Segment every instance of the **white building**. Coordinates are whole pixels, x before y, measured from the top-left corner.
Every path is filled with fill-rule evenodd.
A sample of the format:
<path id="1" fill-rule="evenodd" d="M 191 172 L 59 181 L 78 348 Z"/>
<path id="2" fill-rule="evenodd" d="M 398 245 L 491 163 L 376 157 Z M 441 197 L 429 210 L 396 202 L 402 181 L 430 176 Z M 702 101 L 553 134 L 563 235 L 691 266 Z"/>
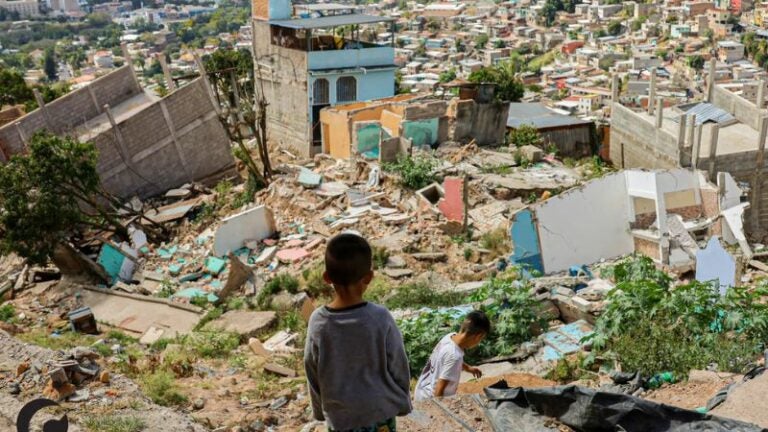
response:
<path id="1" fill-rule="evenodd" d="M 38 16 L 40 15 L 39 6 L 37 0 L 0 0 L 0 8 L 7 10 L 10 12 L 17 12 L 20 16 L 25 17 Z"/>

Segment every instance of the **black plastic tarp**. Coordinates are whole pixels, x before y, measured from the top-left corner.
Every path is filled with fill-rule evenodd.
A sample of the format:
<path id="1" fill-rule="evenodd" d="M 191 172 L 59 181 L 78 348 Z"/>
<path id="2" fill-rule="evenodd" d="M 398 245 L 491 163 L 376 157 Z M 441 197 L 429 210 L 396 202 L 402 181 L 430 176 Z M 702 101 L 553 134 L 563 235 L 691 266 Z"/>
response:
<path id="1" fill-rule="evenodd" d="M 561 386 L 548 388 L 511 388 L 507 389 L 493 388 L 486 388 L 485 392 L 488 399 L 488 414 L 495 431 L 537 432 L 542 431 L 557 431 L 557 425 L 551 420 L 553 419 L 577 431 L 625 431 L 629 432 L 670 431 L 678 432 L 693 431 L 720 431 L 747 432 L 768 431 L 755 425 L 665 405 L 628 395 L 604 392 L 577 386 Z"/>

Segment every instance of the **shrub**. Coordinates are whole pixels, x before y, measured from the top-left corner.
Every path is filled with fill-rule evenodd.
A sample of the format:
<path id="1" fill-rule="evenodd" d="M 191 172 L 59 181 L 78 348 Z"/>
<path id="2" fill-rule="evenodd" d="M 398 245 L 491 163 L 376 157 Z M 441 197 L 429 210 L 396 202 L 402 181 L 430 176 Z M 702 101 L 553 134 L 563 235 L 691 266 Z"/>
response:
<path id="1" fill-rule="evenodd" d="M 143 392 L 155 403 L 164 406 L 176 406 L 181 405 L 187 402 L 187 397 L 180 392 L 175 382 L 175 378 L 172 373 L 165 371 L 158 371 L 144 377 L 141 381 Z"/>
<path id="2" fill-rule="evenodd" d="M 481 247 L 490 251 L 491 251 L 494 257 L 507 253 L 510 249 L 508 242 L 508 237 L 506 229 L 502 228 L 498 228 L 481 235 L 480 242 Z"/>
<path id="3" fill-rule="evenodd" d="M 88 430 L 94 432 L 140 432 L 145 429 L 146 423 L 141 419 L 135 416 L 120 416 L 112 414 L 95 415 L 86 417 L 83 421 L 83 426 Z"/>
<path id="4" fill-rule="evenodd" d="M 401 184 L 406 187 L 414 190 L 421 189 L 435 181 L 435 177 L 434 170 L 438 165 L 437 161 L 431 156 L 400 156 L 396 162 L 384 164 L 384 169 L 399 175 Z"/>
<path id="5" fill-rule="evenodd" d="M 324 296 L 329 296 L 333 294 L 333 289 L 331 285 L 325 282 L 323 276 L 325 269 L 323 262 L 318 262 L 318 263 L 304 271 L 302 276 L 303 276 L 305 284 L 304 290 L 313 298 L 318 298 Z"/>
<path id="6" fill-rule="evenodd" d="M 596 354 L 619 361 L 624 370 L 639 371 L 647 377 L 668 370 L 679 376 L 686 376 L 690 369 L 699 369 L 715 363 L 720 371 L 743 372 L 763 349 L 768 338 L 768 306 L 761 301 L 768 293 L 766 285 L 748 288 L 738 287 L 729 289 L 725 296 L 720 296 L 716 287 L 708 283 L 695 282 L 673 287 L 669 276 L 656 269 L 649 257 L 632 257 L 615 266 L 610 273 L 618 284 L 609 294 L 607 307 L 595 324 L 595 333 L 591 338 Z"/>
<path id="7" fill-rule="evenodd" d="M 538 146 L 541 145 L 542 139 L 538 131 L 534 126 L 527 124 L 523 124 L 509 132 L 509 142 L 516 147 L 520 147 L 528 145 Z"/>
<path id="8" fill-rule="evenodd" d="M 202 357 L 213 358 L 225 356 L 238 347 L 240 343 L 239 335 L 235 333 L 218 331 L 197 331 L 184 336 L 179 339 L 184 346 L 192 352 Z"/>
<path id="9" fill-rule="evenodd" d="M 464 295 L 455 292 L 447 291 L 437 291 L 427 284 L 422 282 L 416 282 L 402 285 L 385 301 L 385 305 L 391 309 L 415 308 L 426 307 L 444 307 L 457 305 L 462 303 Z"/>
<path id="10" fill-rule="evenodd" d="M 273 278 L 273 279 L 266 283 L 257 296 L 256 303 L 263 309 L 267 307 L 271 296 L 276 294 L 283 290 L 292 294 L 297 293 L 300 285 L 299 281 L 293 276 L 287 273 L 280 273 Z"/>
<path id="11" fill-rule="evenodd" d="M 9 303 L 0 306 L 0 321 L 9 322 L 13 321 L 16 314 L 14 306 Z"/>
<path id="12" fill-rule="evenodd" d="M 386 248 L 378 247 L 373 247 L 372 256 L 373 263 L 375 269 L 385 268 L 390 255 L 388 250 Z"/>

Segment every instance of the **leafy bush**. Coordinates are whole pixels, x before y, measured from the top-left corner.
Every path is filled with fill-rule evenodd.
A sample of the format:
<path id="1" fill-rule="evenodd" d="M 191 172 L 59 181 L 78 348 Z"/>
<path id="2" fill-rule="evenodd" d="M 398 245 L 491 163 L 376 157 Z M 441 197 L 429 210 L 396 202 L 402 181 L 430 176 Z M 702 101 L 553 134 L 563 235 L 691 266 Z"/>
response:
<path id="1" fill-rule="evenodd" d="M 174 406 L 181 405 L 187 402 L 187 397 L 180 392 L 175 382 L 175 378 L 172 373 L 165 371 L 158 371 L 154 373 L 146 376 L 141 381 L 141 387 L 145 394 L 156 404 L 164 406 Z"/>
<path id="2" fill-rule="evenodd" d="M 381 247 L 373 247 L 372 254 L 372 258 L 375 269 L 385 268 L 390 255 L 388 249 Z"/>
<path id="3" fill-rule="evenodd" d="M 315 265 L 303 271 L 304 289 L 310 297 L 317 298 L 323 296 L 330 296 L 333 292 L 333 287 L 324 280 L 323 276 L 325 269 L 323 262 L 320 262 Z"/>
<path id="4" fill-rule="evenodd" d="M 390 309 L 416 308 L 425 307 L 443 307 L 454 306 L 462 303 L 464 296 L 459 293 L 448 291 L 436 291 L 426 283 L 420 282 L 401 285 L 385 302 L 385 305 Z"/>
<path id="5" fill-rule="evenodd" d="M 438 165 L 436 160 L 430 156 L 400 156 L 396 162 L 384 164 L 384 169 L 399 175 L 401 184 L 406 187 L 415 190 L 420 189 L 432 183 L 435 179 L 434 170 Z"/>
<path id="6" fill-rule="evenodd" d="M 300 285 L 299 281 L 293 276 L 287 273 L 281 273 L 265 284 L 264 288 L 259 293 L 256 299 L 256 303 L 263 309 L 267 307 L 270 297 L 284 290 L 289 293 L 293 294 L 297 293 Z"/>
<path id="7" fill-rule="evenodd" d="M 656 269 L 649 257 L 631 257 L 614 267 L 611 272 L 618 286 L 606 296 L 609 302 L 596 324 L 594 336 L 590 336 L 597 354 L 619 361 L 624 370 L 637 370 L 647 376 L 670 370 L 679 376 L 686 376 L 690 369 L 703 368 L 714 362 L 723 371 L 742 372 L 762 350 L 768 337 L 768 306 L 761 301 L 768 293 L 765 285 L 749 288 L 738 287 L 729 289 L 725 296 L 720 296 L 716 287 L 709 283 L 693 282 L 673 288 L 670 276 Z"/>
<path id="8" fill-rule="evenodd" d="M 11 322 L 14 318 L 16 314 L 14 306 L 9 303 L 0 306 L 0 321 L 7 322 Z"/>
<path id="9" fill-rule="evenodd" d="M 546 330 L 548 319 L 540 314 L 540 306 L 529 293 L 528 286 L 517 279 L 517 272 L 511 271 L 490 281 L 466 300 L 470 302 L 483 303 L 482 309 L 488 316 L 492 324 L 492 331 L 479 346 L 465 354 L 466 361 L 471 363 L 486 358 L 512 353 L 520 343 L 530 340 L 533 335 L 532 331 L 536 327 Z M 400 320 L 398 325 L 403 335 L 405 346 L 410 362 L 412 374 L 418 374 L 426 363 L 434 347 L 441 338 L 451 331 L 457 331 L 464 317 L 451 310 L 434 310 L 419 314 L 417 317 Z"/>
<path id="10" fill-rule="evenodd" d="M 240 342 L 239 335 L 235 333 L 216 331 L 197 331 L 179 338 L 180 341 L 186 348 L 200 356 L 210 358 L 222 357 L 228 354 L 239 346 Z"/>
<path id="11" fill-rule="evenodd" d="M 511 130 L 508 136 L 510 144 L 518 148 L 523 146 L 530 145 L 537 146 L 541 145 L 542 139 L 538 131 L 534 126 L 527 124 L 522 124 L 518 128 Z"/>

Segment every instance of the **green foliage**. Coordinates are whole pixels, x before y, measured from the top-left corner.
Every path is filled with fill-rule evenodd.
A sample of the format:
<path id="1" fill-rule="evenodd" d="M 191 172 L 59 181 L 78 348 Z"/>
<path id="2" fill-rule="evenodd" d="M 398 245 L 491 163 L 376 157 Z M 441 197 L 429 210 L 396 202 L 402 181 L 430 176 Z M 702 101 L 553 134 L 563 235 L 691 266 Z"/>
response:
<path id="1" fill-rule="evenodd" d="M 181 393 L 175 381 L 175 377 L 172 373 L 165 371 L 158 371 L 144 377 L 141 381 L 141 386 L 144 393 L 156 404 L 164 406 L 178 406 L 187 402 L 187 397 Z"/>
<path id="2" fill-rule="evenodd" d="M 13 305 L 8 303 L 0 306 L 0 321 L 7 322 L 12 322 L 16 315 L 15 309 Z"/>
<path id="3" fill-rule="evenodd" d="M 384 304 L 386 298 L 392 294 L 393 289 L 388 279 L 379 275 L 375 275 L 365 292 L 365 298 L 370 301 L 380 304 Z"/>
<path id="4" fill-rule="evenodd" d="M 510 144 L 518 148 L 526 145 L 541 146 L 542 138 L 537 129 L 533 125 L 527 124 L 522 124 L 517 128 L 510 131 L 508 137 Z"/>
<path id="5" fill-rule="evenodd" d="M 216 358 L 225 356 L 238 347 L 240 342 L 239 335 L 235 333 L 218 331 L 195 331 L 179 338 L 180 343 L 187 349 L 198 356 L 208 358 Z"/>
<path id="6" fill-rule="evenodd" d="M 380 269 L 386 267 L 386 265 L 390 255 L 387 248 L 379 247 L 373 247 L 372 254 L 372 258 L 374 269 Z"/>
<path id="7" fill-rule="evenodd" d="M 90 415 L 84 419 L 82 423 L 87 430 L 94 432 L 140 432 L 145 429 L 146 424 L 141 418 L 134 416 L 121 416 L 113 414 Z"/>
<path id="8" fill-rule="evenodd" d="M 434 182 L 435 178 L 434 171 L 438 164 L 437 160 L 431 156 L 399 156 L 396 162 L 383 164 L 386 171 L 394 172 L 400 176 L 400 183 L 404 186 L 411 189 L 416 190 L 420 189 Z"/>
<path id="9" fill-rule="evenodd" d="M 293 294 L 295 294 L 299 291 L 300 284 L 299 280 L 295 277 L 287 273 L 281 273 L 265 284 L 264 288 L 258 293 L 256 300 L 256 304 L 263 309 L 267 307 L 271 296 L 283 291 Z"/>
<path id="10" fill-rule="evenodd" d="M 482 34 L 478 34 L 475 38 L 475 48 L 478 49 L 484 49 L 487 44 L 489 40 L 489 36 L 484 33 L 480 33 Z"/>
<path id="11" fill-rule="evenodd" d="M 557 361 L 554 367 L 546 374 L 545 378 L 560 383 L 569 383 L 582 378 L 583 373 L 582 364 L 581 366 L 582 359 L 578 357 L 571 359 L 564 357 Z"/>
<path id="12" fill-rule="evenodd" d="M 439 82 L 442 83 L 447 83 L 456 79 L 456 72 L 454 68 L 451 68 L 451 69 L 441 72 L 439 76 Z"/>
<path id="13" fill-rule="evenodd" d="M 118 233 L 126 234 L 126 230 L 112 211 L 106 209 L 100 198 L 109 197 L 101 190 L 99 177 L 96 169 L 97 153 L 92 143 L 82 143 L 68 137 L 59 137 L 43 132 L 37 132 L 31 138 L 27 154 L 13 156 L 10 161 L 0 168 L 0 229 L 4 233 L 0 242 L 0 252 L 5 253 L 14 252 L 34 263 L 45 263 L 51 256 L 56 245 L 76 233 L 85 225 L 115 229 Z M 89 204 L 94 211 L 86 213 L 80 204 Z"/>
<path id="14" fill-rule="evenodd" d="M 696 70 L 702 70 L 704 66 L 705 62 L 704 58 L 700 55 L 693 55 L 686 58 L 686 62 L 688 66 Z"/>
<path id="15" fill-rule="evenodd" d="M 527 64 L 526 69 L 529 71 L 536 72 L 540 71 L 542 67 L 552 63 L 555 61 L 557 54 L 557 50 L 553 50 L 545 53 L 530 60 Z"/>
<path id="16" fill-rule="evenodd" d="M 507 102 L 518 102 L 524 94 L 524 85 L 521 79 L 517 76 L 518 70 L 518 64 L 511 60 L 503 62 L 491 67 L 484 67 L 477 71 L 471 73 L 468 78 L 469 81 L 475 83 L 490 83 L 495 84 L 495 98 L 500 101 Z"/>
<path id="17" fill-rule="evenodd" d="M 202 329 L 207 323 L 212 321 L 220 317 L 224 312 L 223 307 L 215 307 L 207 312 L 205 316 L 201 319 L 195 327 L 195 331 L 196 330 Z"/>
<path id="18" fill-rule="evenodd" d="M 11 69 L 0 67 L 0 106 L 7 105 L 23 104 L 30 100 L 34 100 L 34 96 L 32 91 L 26 84 L 22 73 Z"/>
<path id="19" fill-rule="evenodd" d="M 765 284 L 752 288 L 730 288 L 725 296 L 720 296 L 713 284 L 696 282 L 673 287 L 669 276 L 656 269 L 649 257 L 632 257 L 615 266 L 611 274 L 618 285 L 609 294 L 606 309 L 597 321 L 592 339 L 595 351 L 604 357 L 617 359 L 625 370 L 637 370 L 647 376 L 666 371 L 672 371 L 678 376 L 686 376 L 689 370 L 703 368 L 715 362 L 721 371 L 742 372 L 761 351 L 768 336 L 768 306 L 761 301 L 768 293 Z"/>
<path id="20" fill-rule="evenodd" d="M 463 255 L 464 259 L 468 261 L 472 257 L 473 253 L 472 249 L 468 247 L 465 247 L 463 251 Z"/>
<path id="21" fill-rule="evenodd" d="M 485 249 L 490 250 L 494 257 L 509 252 L 510 247 L 507 230 L 503 228 L 499 228 L 483 234 L 480 239 L 480 246 Z"/>
<path id="22" fill-rule="evenodd" d="M 323 276 L 325 269 L 323 262 L 318 262 L 313 266 L 303 271 L 304 287 L 304 291 L 313 298 L 318 298 L 322 296 L 330 296 L 333 292 L 333 288 L 330 284 L 326 283 Z"/>
<path id="23" fill-rule="evenodd" d="M 530 294 L 528 285 L 518 280 L 518 274 L 515 268 L 489 281 L 465 301 L 482 304 L 481 308 L 488 316 L 493 326 L 491 334 L 487 336 L 479 346 L 465 354 L 465 361 L 471 363 L 486 358 L 512 353 L 520 343 L 531 340 L 533 328 L 547 329 L 548 318 L 540 313 L 540 306 Z M 430 310 L 415 317 L 399 320 L 398 325 L 403 335 L 406 350 L 409 360 L 412 374 L 416 375 L 420 372 L 438 341 L 449 332 L 458 330 L 464 316 L 457 316 L 455 311 L 446 310 L 442 311 Z"/>
<path id="24" fill-rule="evenodd" d="M 443 307 L 454 306 L 462 303 L 464 296 L 459 293 L 448 291 L 436 291 L 429 285 L 423 282 L 414 282 L 402 285 L 385 301 L 385 305 L 390 309 L 397 309 L 429 307 Z"/>
<path id="25" fill-rule="evenodd" d="M 607 27 L 607 32 L 612 36 L 617 36 L 622 33 L 623 28 L 622 24 L 620 20 L 614 20 L 609 23 Z"/>

